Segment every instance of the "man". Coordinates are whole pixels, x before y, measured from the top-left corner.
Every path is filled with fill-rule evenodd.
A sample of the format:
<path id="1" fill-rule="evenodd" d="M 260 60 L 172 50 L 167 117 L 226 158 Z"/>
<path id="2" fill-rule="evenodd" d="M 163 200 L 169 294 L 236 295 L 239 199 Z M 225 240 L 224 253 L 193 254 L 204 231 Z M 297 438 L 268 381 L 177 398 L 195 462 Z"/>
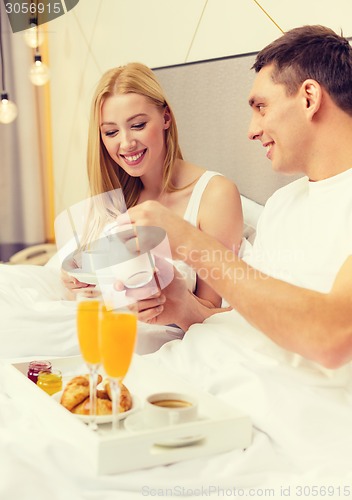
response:
<path id="1" fill-rule="evenodd" d="M 148 202 L 130 210 L 131 219 L 138 225 L 160 226 L 167 231 L 174 258 L 186 260 L 210 286 L 253 325 L 282 347 L 330 368 L 336 368 L 352 360 L 352 49 L 346 39 L 321 26 L 307 26 L 291 30 L 262 50 L 257 56 L 254 67 L 257 74 L 249 98 L 252 114 L 248 138 L 260 141 L 267 151 L 266 155 L 275 170 L 287 174 L 301 172 L 304 177 L 282 188 L 269 199 L 260 221 L 250 265 L 233 255 L 229 260 L 228 251 L 212 238 L 192 227 L 155 202 Z M 165 313 L 163 304 L 158 310 Z M 204 248 L 208 257 L 204 260 Z"/>

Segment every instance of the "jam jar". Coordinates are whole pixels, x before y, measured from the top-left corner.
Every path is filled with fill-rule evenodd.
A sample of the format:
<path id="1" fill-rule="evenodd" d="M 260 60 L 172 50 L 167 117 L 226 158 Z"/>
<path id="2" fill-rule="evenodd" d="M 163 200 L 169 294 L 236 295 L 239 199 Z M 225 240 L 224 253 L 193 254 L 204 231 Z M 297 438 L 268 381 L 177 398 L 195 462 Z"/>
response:
<path id="1" fill-rule="evenodd" d="M 49 371 L 40 371 L 38 375 L 37 386 L 44 390 L 47 394 L 52 395 L 62 390 L 62 376 L 61 371 L 53 369 Z"/>
<path id="2" fill-rule="evenodd" d="M 29 364 L 28 368 L 27 377 L 35 383 L 37 383 L 37 381 L 38 375 L 40 371 L 51 371 L 52 366 L 51 362 L 42 360 L 43 361 L 31 361 Z"/>

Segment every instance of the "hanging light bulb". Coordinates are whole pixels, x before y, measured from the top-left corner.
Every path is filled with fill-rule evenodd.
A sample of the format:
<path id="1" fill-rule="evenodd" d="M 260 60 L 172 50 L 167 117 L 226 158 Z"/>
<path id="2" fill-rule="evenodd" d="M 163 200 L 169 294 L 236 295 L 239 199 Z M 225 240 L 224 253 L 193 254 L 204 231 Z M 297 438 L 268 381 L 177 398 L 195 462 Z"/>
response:
<path id="1" fill-rule="evenodd" d="M 50 77 L 50 73 L 49 69 L 42 61 L 40 54 L 36 54 L 34 57 L 34 62 L 30 68 L 29 77 L 31 81 L 35 85 L 40 86 L 45 84 L 49 81 Z"/>
<path id="2" fill-rule="evenodd" d="M 8 99 L 8 94 L 4 91 L 2 94 L 1 92 L 0 113 L 0 123 L 7 124 L 12 123 L 10 122 L 14 121 L 17 116 L 17 107 L 13 102 Z"/>
<path id="3" fill-rule="evenodd" d="M 31 18 L 29 22 L 30 26 L 27 30 L 24 31 L 23 36 L 25 42 L 29 47 L 34 48 L 38 47 L 39 46 L 43 43 L 44 39 L 44 33 L 39 27 L 37 23 L 37 19 L 35 18 Z"/>
<path id="4" fill-rule="evenodd" d="M 17 107 L 13 102 L 8 99 L 8 95 L 5 89 L 5 69 L 3 49 L 2 34 L 2 24 L 1 7 L 0 10 L 0 59 L 1 77 L 1 81 L 0 106 L 0 123 L 7 124 L 11 123 L 17 116 Z"/>

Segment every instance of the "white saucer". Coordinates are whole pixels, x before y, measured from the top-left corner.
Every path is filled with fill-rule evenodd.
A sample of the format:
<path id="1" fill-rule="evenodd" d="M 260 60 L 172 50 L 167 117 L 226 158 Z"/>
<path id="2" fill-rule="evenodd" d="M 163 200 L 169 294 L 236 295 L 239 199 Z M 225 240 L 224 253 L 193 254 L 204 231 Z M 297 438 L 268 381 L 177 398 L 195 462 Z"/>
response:
<path id="1" fill-rule="evenodd" d="M 84 272 L 82 269 L 78 268 L 73 270 L 67 271 L 68 274 L 83 283 L 94 285 L 114 284 L 115 279 L 113 275 L 99 275 L 99 277 L 94 273 Z"/>
<path id="2" fill-rule="evenodd" d="M 137 432 L 149 430 L 156 430 L 156 428 L 148 426 L 144 420 L 143 415 L 143 411 L 139 411 L 139 412 L 133 415 L 127 417 L 124 422 L 124 426 L 127 431 L 132 432 Z M 167 439 L 160 442 L 155 442 L 155 444 L 159 446 L 172 447 L 180 447 L 193 444 L 203 439 L 204 435 L 189 435 L 188 435 Z"/>
<path id="3" fill-rule="evenodd" d="M 83 283 L 94 285 L 108 285 L 112 284 L 116 281 L 116 277 L 113 276 L 113 274 L 105 274 L 99 273 L 98 275 L 94 273 L 84 272 L 81 268 L 77 268 L 72 270 L 67 271 L 68 274 Z M 139 271 L 132 275 L 126 280 L 124 284 L 126 288 L 133 289 L 140 288 L 145 286 L 152 281 L 153 273 L 149 271 Z"/>
<path id="4" fill-rule="evenodd" d="M 125 412 L 118 413 L 117 420 L 122 420 L 131 415 L 135 412 L 140 408 L 140 401 L 135 395 L 131 395 L 132 399 L 132 405 L 131 409 Z M 95 419 L 97 424 L 103 424 L 107 423 L 112 422 L 112 414 L 108 415 L 97 415 Z M 73 413 L 71 414 L 86 423 L 91 423 L 92 417 L 88 415 L 82 415 Z M 56 393 L 52 396 L 59 404 L 60 402 L 63 391 L 59 391 L 61 392 Z"/>

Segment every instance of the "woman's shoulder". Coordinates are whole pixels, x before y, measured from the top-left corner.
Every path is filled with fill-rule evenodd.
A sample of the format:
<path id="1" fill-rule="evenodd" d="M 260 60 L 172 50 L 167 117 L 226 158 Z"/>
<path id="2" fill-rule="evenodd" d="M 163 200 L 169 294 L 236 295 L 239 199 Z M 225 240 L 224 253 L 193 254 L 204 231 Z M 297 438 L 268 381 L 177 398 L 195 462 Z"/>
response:
<path id="1" fill-rule="evenodd" d="M 221 175 L 216 175 L 210 179 L 203 193 L 198 214 L 198 228 L 213 236 L 229 248 L 235 248 L 239 247 L 241 241 L 243 228 L 243 219 L 241 199 L 239 191 L 235 183 L 231 180 Z"/>
<path id="2" fill-rule="evenodd" d="M 226 213 L 235 214 L 242 214 L 240 193 L 235 183 L 231 180 L 221 175 L 214 175 L 209 181 L 203 193 L 199 211 L 199 219 L 203 221 L 209 219 L 209 207 L 213 207 L 211 211 L 214 215 L 218 215 Z"/>
<path id="3" fill-rule="evenodd" d="M 203 196 L 209 197 L 209 200 L 214 199 L 227 194 L 234 194 L 239 196 L 239 193 L 236 184 L 219 172 L 210 170 L 204 168 L 181 159 L 177 169 L 177 183 L 178 187 L 187 186 L 191 184 L 195 184 L 204 176 L 206 183 Z"/>
<path id="4" fill-rule="evenodd" d="M 175 170 L 175 184 L 179 187 L 187 186 L 197 181 L 206 171 L 206 169 L 194 164 L 184 160 L 178 160 L 177 167 Z"/>
<path id="5" fill-rule="evenodd" d="M 237 187 L 235 183 L 220 173 L 216 172 L 208 171 L 214 174 L 209 180 L 208 183 L 207 188 L 204 193 L 209 199 L 216 198 L 220 196 L 235 194 L 239 196 L 239 192 Z"/>

